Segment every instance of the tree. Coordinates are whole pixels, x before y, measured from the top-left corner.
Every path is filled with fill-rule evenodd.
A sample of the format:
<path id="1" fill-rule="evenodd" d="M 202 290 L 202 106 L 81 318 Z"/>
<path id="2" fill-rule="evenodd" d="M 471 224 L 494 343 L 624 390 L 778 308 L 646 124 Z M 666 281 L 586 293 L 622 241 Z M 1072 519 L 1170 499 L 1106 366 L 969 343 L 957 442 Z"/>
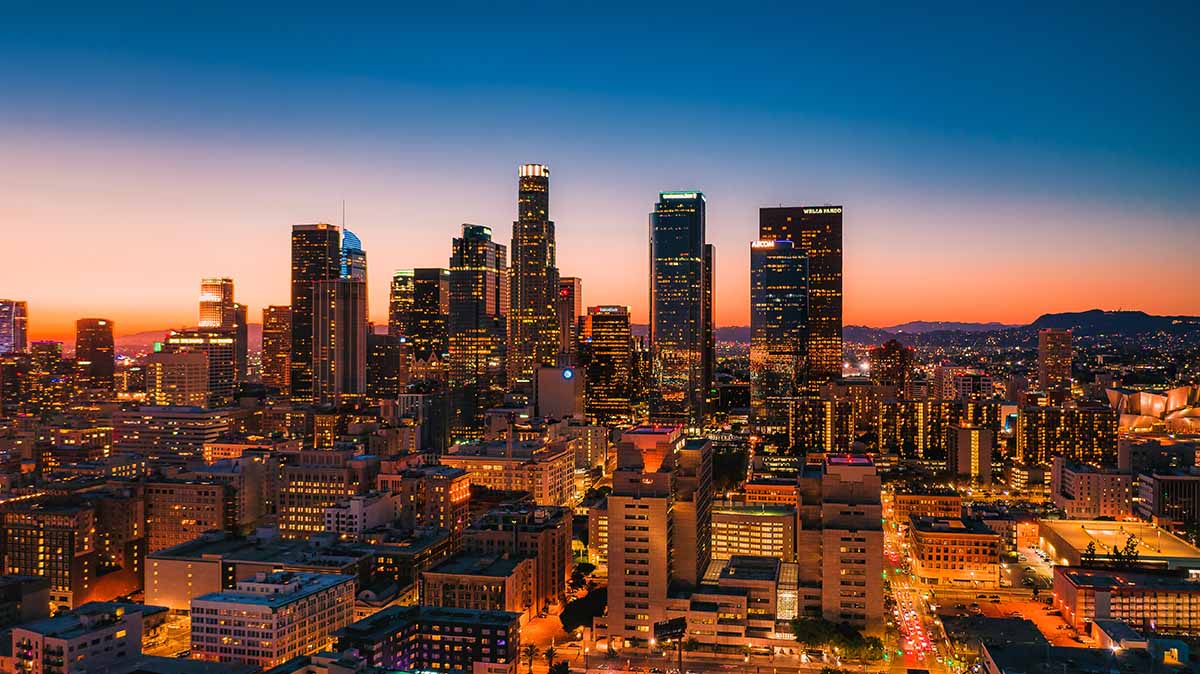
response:
<path id="1" fill-rule="evenodd" d="M 1127 538 L 1122 553 L 1123 560 L 1128 564 L 1133 564 L 1137 562 L 1140 554 L 1138 546 L 1139 542 L 1132 533 Z"/>
<path id="2" fill-rule="evenodd" d="M 573 632 L 580 627 L 591 626 L 594 618 L 603 615 L 607 605 L 607 587 L 598 587 L 588 592 L 587 596 L 568 602 L 559 616 L 565 632 Z"/>
<path id="3" fill-rule="evenodd" d="M 694 638 L 690 637 L 685 639 L 682 645 L 683 650 L 690 652 L 698 650 L 700 647 L 700 642 Z"/>
<path id="4" fill-rule="evenodd" d="M 521 653 L 527 660 L 529 669 L 528 670 L 530 674 L 533 672 L 533 661 L 539 654 L 539 649 L 531 644 L 523 647 Z"/>
<path id="5" fill-rule="evenodd" d="M 543 654 L 547 661 L 548 668 L 553 665 L 556 652 L 556 650 L 552 645 L 544 650 Z"/>
<path id="6" fill-rule="evenodd" d="M 1094 541 L 1089 541 L 1089 542 L 1082 555 L 1082 560 L 1085 566 L 1089 566 L 1095 564 L 1097 553 L 1097 549 Z"/>
<path id="7" fill-rule="evenodd" d="M 550 666 L 548 674 L 570 674 L 570 671 L 568 662 L 564 660 L 560 660 Z"/>
<path id="8" fill-rule="evenodd" d="M 832 622 L 821 619 L 810 619 L 796 618 L 791 624 L 794 636 L 797 642 L 806 647 L 819 647 L 827 645 L 836 640 L 838 636 L 837 626 Z"/>

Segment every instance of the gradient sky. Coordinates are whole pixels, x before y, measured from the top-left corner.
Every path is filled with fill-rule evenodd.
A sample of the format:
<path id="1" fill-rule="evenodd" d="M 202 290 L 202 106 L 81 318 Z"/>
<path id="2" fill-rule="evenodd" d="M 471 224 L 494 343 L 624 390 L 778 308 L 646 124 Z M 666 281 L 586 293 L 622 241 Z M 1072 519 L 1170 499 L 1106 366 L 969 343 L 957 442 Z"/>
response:
<path id="1" fill-rule="evenodd" d="M 1200 122 L 1196 3 L 1087 3 L 1055 9 L 969 8 L 954 2 L 911 13 L 882 4 L 835 12 L 825 5 L 737 3 L 738 14 L 696 3 L 676 6 L 518 2 L 489 5 L 449 3 L 373 16 L 341 2 L 327 15 L 294 3 L 257 11 L 223 3 L 119 8 L 18 3 L 6 5 L 0 43 L 0 296 L 29 300 L 34 338 L 70 338 L 75 317 L 111 317 L 121 334 L 194 323 L 200 277 L 230 276 L 256 322 L 264 304 L 288 302 L 289 229 L 294 222 L 341 221 L 341 203 L 368 253 L 372 317 L 384 321 L 388 278 L 395 268 L 446 265 L 451 239 L 464 221 L 487 224 L 507 244 L 516 210 L 516 165 L 542 161 L 552 168 L 551 214 L 557 225 L 561 274 L 582 276 L 585 304 L 628 304 L 645 321 L 648 214 L 659 190 L 700 189 L 709 199 L 709 240 L 717 246 L 718 323 L 748 324 L 748 259 L 760 205 L 845 204 L 845 322 L 886 325 L 914 319 L 1025 322 L 1044 312 L 1104 308 L 1142 309 L 1154 313 L 1200 313 Z"/>

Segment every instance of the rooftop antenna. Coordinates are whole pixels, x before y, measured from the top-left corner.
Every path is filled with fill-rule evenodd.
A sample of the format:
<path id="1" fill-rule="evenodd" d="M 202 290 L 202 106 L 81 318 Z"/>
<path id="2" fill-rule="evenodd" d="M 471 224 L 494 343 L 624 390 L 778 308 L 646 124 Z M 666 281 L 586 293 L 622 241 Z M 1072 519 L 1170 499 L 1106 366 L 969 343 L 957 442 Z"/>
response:
<path id="1" fill-rule="evenodd" d="M 342 201 L 342 229 L 345 230 L 346 222 L 346 214 L 345 216 L 346 208 L 346 203 L 344 198 Z"/>

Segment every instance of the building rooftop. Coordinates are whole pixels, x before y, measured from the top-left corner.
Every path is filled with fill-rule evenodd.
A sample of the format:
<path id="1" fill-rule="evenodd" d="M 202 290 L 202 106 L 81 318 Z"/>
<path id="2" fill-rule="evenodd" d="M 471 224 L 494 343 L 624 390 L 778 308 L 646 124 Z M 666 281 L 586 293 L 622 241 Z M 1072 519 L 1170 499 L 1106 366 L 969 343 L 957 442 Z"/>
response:
<path id="1" fill-rule="evenodd" d="M 522 614 L 511 612 L 464 609 L 428 606 L 391 606 L 335 632 L 335 637 L 370 641 L 381 640 L 397 632 L 403 625 L 413 622 L 425 622 L 443 624 L 458 624 L 472 626 L 507 627 L 511 626 L 516 627 Z"/>
<path id="2" fill-rule="evenodd" d="M 731 503 L 727 504 L 713 505 L 712 514 L 721 513 L 734 514 L 740 516 L 750 516 L 773 517 L 795 515 L 796 511 L 794 507 L 778 504 L 755 503 L 749 504 Z"/>
<path id="3" fill-rule="evenodd" d="M 426 573 L 448 574 L 470 576 L 482 576 L 502 578 L 510 576 L 521 562 L 525 560 L 525 556 L 507 556 L 459 554 L 444 561 L 429 569 Z"/>
<path id="4" fill-rule="evenodd" d="M 979 642 L 997 646 L 1018 645 L 1044 647 L 1049 644 L 1034 622 L 1023 618 L 997 618 L 971 615 L 973 616 L 943 616 L 942 621 L 947 634 L 952 641 L 967 644 L 977 649 Z"/>
<path id="5" fill-rule="evenodd" d="M 931 533 L 955 533 L 996 536 L 997 534 L 981 520 L 969 518 L 944 518 L 911 516 L 912 526 L 916 531 Z"/>
<path id="6" fill-rule="evenodd" d="M 1102 674 L 1146 672 L 1151 671 L 1154 663 L 1148 652 L 1136 649 L 1123 649 L 1115 651 L 1109 649 L 1062 647 L 1031 648 L 1027 645 L 998 646 L 985 644 L 988 654 L 1001 672 L 1009 672 L 1025 674 L 1059 674 L 1064 671 L 1074 674 Z"/>
<path id="7" fill-rule="evenodd" d="M 193 605 L 197 602 L 209 602 L 253 605 L 274 607 L 286 605 L 327 590 L 343 583 L 352 583 L 356 580 L 354 576 L 336 574 L 274 572 L 270 574 L 259 574 L 253 579 L 239 581 L 237 589 L 205 594 L 192 599 Z M 279 586 L 279 591 L 268 591 L 270 586 Z"/>
<path id="8" fill-rule="evenodd" d="M 1040 520 L 1040 528 L 1052 532 L 1077 552 L 1085 551 L 1089 543 L 1094 543 L 1101 555 L 1115 548 L 1123 548 L 1130 534 L 1135 536 L 1138 542 L 1139 559 L 1145 561 L 1195 560 L 1196 566 L 1200 567 L 1200 549 L 1168 531 L 1149 523 L 1125 521 L 1077 520 Z"/>
<path id="9" fill-rule="evenodd" d="M 355 563 L 370 552 L 358 547 L 313 545 L 314 541 L 333 540 L 332 537 L 301 540 L 275 540 L 265 541 L 253 538 L 244 538 L 222 533 L 204 534 L 194 540 L 147 555 L 147 560 L 160 559 L 217 559 L 239 562 L 272 562 L 317 567 L 339 568 Z"/>
<path id="10" fill-rule="evenodd" d="M 782 562 L 778 559 L 770 557 L 733 555 L 720 573 L 720 580 L 740 580 L 775 581 L 779 579 Z"/>
<path id="11" fill-rule="evenodd" d="M 1065 567 L 1059 566 L 1054 569 L 1055 574 L 1060 574 L 1077 587 L 1086 587 L 1099 590 L 1128 589 L 1148 589 L 1187 592 L 1200 592 L 1200 579 L 1181 571 L 1152 572 L 1148 570 L 1134 571 L 1103 569 L 1087 569 L 1079 567 Z"/>

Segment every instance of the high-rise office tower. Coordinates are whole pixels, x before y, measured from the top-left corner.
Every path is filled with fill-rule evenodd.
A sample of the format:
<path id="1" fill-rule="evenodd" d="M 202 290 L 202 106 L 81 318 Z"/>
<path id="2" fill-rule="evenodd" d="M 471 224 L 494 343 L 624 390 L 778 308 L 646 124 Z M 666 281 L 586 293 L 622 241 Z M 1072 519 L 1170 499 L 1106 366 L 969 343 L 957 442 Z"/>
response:
<path id="1" fill-rule="evenodd" d="M 359 237 L 349 230 L 343 227 L 341 250 L 341 262 L 340 275 L 344 278 L 365 282 L 367 278 L 367 271 L 366 254 L 362 247 Z"/>
<path id="2" fill-rule="evenodd" d="M 234 308 L 235 319 L 234 324 L 235 348 L 235 381 L 246 381 L 249 375 L 248 370 L 248 321 L 247 306 L 240 303 L 235 303 Z"/>
<path id="3" fill-rule="evenodd" d="M 492 240 L 490 227 L 464 223 L 461 237 L 453 239 L 449 268 L 448 375 L 452 404 L 451 441 L 481 438 L 484 426 L 484 411 L 501 403 L 506 390 L 507 354 L 507 322 L 509 307 L 509 282 L 506 247 Z"/>
<path id="4" fill-rule="evenodd" d="M 0 299 L 0 355 L 17 352 L 24 352 L 28 350 L 27 333 L 27 322 L 28 316 L 27 303 L 23 301 Z"/>
<path id="5" fill-rule="evenodd" d="M 168 332 L 162 345 L 162 353 L 203 353 L 207 355 L 208 369 L 208 406 L 213 407 L 222 407 L 232 404 L 236 378 L 236 329 L 200 328 L 199 329 L 173 330 Z"/>
<path id="6" fill-rule="evenodd" d="M 340 232 L 336 226 L 323 224 L 294 225 L 291 236 L 291 327 L 290 388 L 292 400 L 299 402 L 312 402 L 314 393 L 313 378 L 314 291 L 317 282 L 339 278 L 341 269 Z"/>
<path id="7" fill-rule="evenodd" d="M 291 335 L 291 310 L 289 306 L 272 305 L 263 309 L 261 358 L 262 362 L 262 380 L 265 385 L 276 388 L 282 392 L 289 392 Z"/>
<path id="8" fill-rule="evenodd" d="M 652 422 L 687 425 L 689 433 L 696 433 L 703 427 L 705 416 L 705 401 L 710 382 L 704 379 L 711 371 L 707 355 L 710 351 L 711 313 L 705 299 L 711 287 L 711 277 L 704 262 L 713 256 L 705 247 L 705 198 L 700 192 L 664 192 L 650 215 L 650 344 L 651 354 L 650 415 Z"/>
<path id="9" fill-rule="evenodd" d="M 539 164 L 524 164 L 519 169 L 519 190 L 518 217 L 513 226 L 511 273 L 511 307 L 509 333 L 511 341 L 509 352 L 509 386 L 530 391 L 535 366 L 545 364 L 554 364 L 559 350 L 559 340 L 556 303 L 558 288 L 558 271 L 556 265 L 555 226 L 549 218 L 549 168 Z"/>
<path id="10" fill-rule="evenodd" d="M 112 392 L 114 387 L 115 356 L 113 328 L 113 321 L 97 318 L 86 318 L 77 320 L 76 329 L 76 361 L 82 377 L 81 384 L 83 388 Z"/>
<path id="11" fill-rule="evenodd" d="M 199 302 L 199 327 L 228 329 L 234 327 L 235 321 L 234 283 L 231 278 L 203 278 L 201 282 L 201 290 Z"/>
<path id="12" fill-rule="evenodd" d="M 366 392 L 366 354 L 367 310 L 366 281 L 349 278 L 337 278 L 314 282 L 313 329 L 313 398 L 315 403 L 324 406 L 337 406 L 363 397 Z"/>
<path id="13" fill-rule="evenodd" d="M 1038 373 L 1039 389 L 1048 394 L 1059 394 L 1059 399 L 1053 402 L 1061 403 L 1064 393 L 1069 392 L 1071 385 L 1071 371 L 1073 355 L 1072 346 L 1072 331 L 1068 329 L 1040 329 L 1038 335 Z"/>
<path id="14" fill-rule="evenodd" d="M 704 249 L 704 273 L 703 282 L 704 304 L 704 312 L 702 316 L 703 326 L 704 347 L 702 359 L 705 406 L 706 413 L 711 409 L 715 391 L 713 387 L 716 361 L 715 348 L 714 300 L 715 294 L 714 278 L 715 272 L 715 249 L 713 245 L 706 243 Z"/>
<path id="15" fill-rule="evenodd" d="M 562 366 L 575 364 L 576 354 L 576 332 L 578 320 L 582 313 L 582 292 L 581 279 L 574 277 L 560 278 L 556 303 L 559 331 L 559 354 Z"/>
<path id="16" fill-rule="evenodd" d="M 632 345 L 629 312 L 626 306 L 590 306 L 587 315 L 580 318 L 579 340 L 581 360 L 585 362 L 586 376 L 585 410 L 589 417 L 604 422 L 629 416 L 631 411 L 632 377 Z"/>
<path id="17" fill-rule="evenodd" d="M 750 285 L 751 304 L 750 395 L 752 419 L 756 432 L 766 436 L 785 436 L 788 428 L 789 406 L 800 391 L 807 351 L 808 275 L 806 255 L 791 241 L 756 241 L 751 244 Z"/>
<path id="18" fill-rule="evenodd" d="M 392 281 L 389 305 L 389 335 L 407 340 L 412 357 L 421 360 L 429 360 L 433 354 L 440 360 L 444 359 L 448 351 L 447 336 L 447 317 L 449 313 L 449 299 L 450 271 L 439 268 L 416 268 L 396 271 Z"/>
<path id="19" fill-rule="evenodd" d="M 870 370 L 873 378 L 878 384 L 897 387 L 897 397 L 903 396 L 913 378 L 913 372 L 915 365 L 915 357 L 913 349 L 902 344 L 895 339 L 891 339 L 880 346 L 870 349 Z"/>
<path id="20" fill-rule="evenodd" d="M 843 208 L 839 206 L 795 207 L 761 208 L 759 239 L 769 241 L 788 240 L 794 242 L 808 258 L 808 318 L 806 371 L 806 381 L 809 391 L 814 391 L 820 384 L 840 378 L 843 360 L 842 337 L 842 236 Z"/>

